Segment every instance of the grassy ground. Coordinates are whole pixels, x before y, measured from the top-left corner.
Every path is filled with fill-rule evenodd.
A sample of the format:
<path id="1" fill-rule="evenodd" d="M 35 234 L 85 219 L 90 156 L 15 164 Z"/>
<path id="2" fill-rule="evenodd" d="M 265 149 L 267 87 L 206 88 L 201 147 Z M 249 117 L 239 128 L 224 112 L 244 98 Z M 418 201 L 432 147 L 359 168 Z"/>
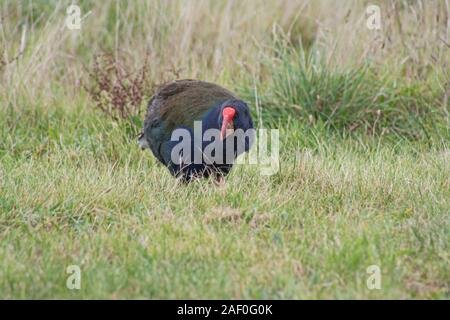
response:
<path id="1" fill-rule="evenodd" d="M 0 181 L 0 298 L 11 298 L 449 298 L 450 190 L 448 95 L 450 91 L 447 69 L 450 57 L 444 43 L 449 33 L 442 21 L 449 18 L 447 2 L 415 2 L 395 8 L 388 2 L 378 2 L 385 13 L 383 30 L 375 34 L 357 26 L 364 22 L 365 3 L 349 1 L 337 5 L 330 1 L 285 1 L 203 2 L 173 1 L 135 2 L 123 7 L 119 1 L 79 1 L 84 12 L 92 11 L 81 31 L 74 35 L 63 28 L 66 1 L 0 1 L 2 22 L 0 30 Z M 100 49 L 125 51 L 129 63 L 140 66 L 147 46 L 151 48 L 148 81 L 151 85 L 164 79 L 194 77 L 217 82 L 235 90 L 249 102 L 258 126 L 280 129 L 280 172 L 271 176 L 261 176 L 257 166 L 236 166 L 223 189 L 206 180 L 182 186 L 149 153 L 140 151 L 136 144 L 136 118 L 114 120 L 94 107 L 96 103 L 79 83 L 93 85 L 82 65 L 88 66 Z M 81 290 L 68 290 L 66 267 L 77 264 L 81 271 Z M 368 290 L 366 269 L 373 264 L 381 269 L 381 290 Z M 436 12 L 447 12 L 438 22 L 434 21 Z M 136 115 L 142 118 L 146 96 Z"/>
<path id="2" fill-rule="evenodd" d="M 226 189 L 219 189 L 209 182 L 196 183 L 186 187 L 179 184 L 146 152 L 142 152 L 124 134 L 124 126 L 112 126 L 109 120 L 95 117 L 84 108 L 63 111 L 56 105 L 47 112 L 16 116 L 1 114 L 2 135 L 0 216 L 1 234 L 0 258 L 4 266 L 0 272 L 1 298 L 132 298 L 365 298 L 372 297 L 395 298 L 448 298 L 449 256 L 448 210 L 449 184 L 448 149 L 441 146 L 430 147 L 405 141 L 397 143 L 380 143 L 375 139 L 347 140 L 313 129 L 285 128 L 280 173 L 270 177 L 259 175 L 258 167 L 246 166 L 237 168 L 228 180 Z M 382 290 L 369 291 L 366 286 L 366 267 L 379 264 L 382 272 Z M 65 268 L 70 265 L 79 265 L 82 271 L 82 286 L 80 291 L 67 289 Z"/>

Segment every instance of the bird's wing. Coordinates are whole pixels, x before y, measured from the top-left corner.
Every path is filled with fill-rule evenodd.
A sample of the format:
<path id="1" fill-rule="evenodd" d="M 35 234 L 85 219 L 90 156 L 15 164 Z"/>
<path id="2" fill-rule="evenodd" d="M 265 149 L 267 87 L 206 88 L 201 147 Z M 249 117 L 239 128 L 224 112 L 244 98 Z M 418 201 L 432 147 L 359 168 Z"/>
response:
<path id="1" fill-rule="evenodd" d="M 236 99 L 233 93 L 215 84 L 201 81 L 191 80 L 180 80 L 161 86 L 155 95 L 153 103 L 148 109 L 154 109 L 151 113 L 160 118 L 164 123 L 167 130 L 171 132 L 176 128 L 180 126 L 184 126 L 192 128 L 194 120 L 201 120 L 204 114 L 211 108 L 219 103 L 229 99 Z"/>

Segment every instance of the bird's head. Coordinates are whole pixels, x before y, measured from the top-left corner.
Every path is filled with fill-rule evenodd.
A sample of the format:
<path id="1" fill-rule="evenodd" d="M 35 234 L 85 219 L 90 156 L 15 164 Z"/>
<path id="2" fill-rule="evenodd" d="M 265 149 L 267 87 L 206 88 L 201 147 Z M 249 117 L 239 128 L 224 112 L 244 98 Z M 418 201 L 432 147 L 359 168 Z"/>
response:
<path id="1" fill-rule="evenodd" d="M 249 109 L 246 103 L 240 100 L 227 100 L 222 104 L 219 117 L 219 128 L 221 128 L 221 134 L 220 136 L 222 140 L 231 134 L 233 134 L 235 130 L 240 129 L 244 131 L 248 130 L 253 128 L 253 123 L 251 118 Z"/>

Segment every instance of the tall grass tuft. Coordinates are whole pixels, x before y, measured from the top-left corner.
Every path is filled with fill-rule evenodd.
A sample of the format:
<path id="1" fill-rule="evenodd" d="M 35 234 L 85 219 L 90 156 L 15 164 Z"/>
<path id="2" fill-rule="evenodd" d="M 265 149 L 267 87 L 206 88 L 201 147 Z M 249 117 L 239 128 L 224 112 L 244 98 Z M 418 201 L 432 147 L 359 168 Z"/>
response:
<path id="1" fill-rule="evenodd" d="M 275 40 L 272 53 L 267 55 L 263 63 L 271 77 L 263 92 L 259 98 L 261 101 L 263 117 L 266 121 L 285 121 L 287 117 L 313 124 L 321 123 L 330 128 L 352 132 L 356 130 L 371 134 L 385 134 L 392 133 L 412 138 L 430 137 L 430 131 L 436 131 L 436 126 L 445 127 L 443 111 L 447 108 L 436 108 L 442 104 L 443 88 L 433 88 L 423 83 L 398 81 L 387 74 L 381 74 L 368 62 L 355 66 L 343 66 L 330 63 L 323 51 L 313 48 L 307 52 L 303 48 L 290 45 L 289 40 Z M 247 90 L 247 98 L 252 99 L 255 91 Z"/>

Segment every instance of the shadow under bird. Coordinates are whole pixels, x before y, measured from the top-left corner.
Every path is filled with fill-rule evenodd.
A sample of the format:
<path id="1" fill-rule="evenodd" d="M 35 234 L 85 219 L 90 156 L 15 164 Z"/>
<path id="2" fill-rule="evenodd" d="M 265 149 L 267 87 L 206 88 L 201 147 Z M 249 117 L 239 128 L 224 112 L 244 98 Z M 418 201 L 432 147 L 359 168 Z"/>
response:
<path id="1" fill-rule="evenodd" d="M 159 87 L 149 103 L 143 129 L 138 142 L 142 149 L 149 148 L 157 159 L 168 168 L 171 174 L 187 182 L 197 178 L 204 178 L 212 176 L 219 182 L 229 173 L 237 156 L 241 153 L 249 150 L 253 142 L 253 122 L 247 104 L 230 91 L 216 84 L 195 80 L 178 80 L 163 85 Z M 210 129 L 217 130 L 217 135 L 213 138 L 206 139 L 203 133 L 198 139 L 196 129 L 194 125 L 195 121 L 200 121 L 202 133 Z M 182 141 L 173 137 L 173 133 L 178 129 L 184 129 L 188 136 L 188 142 L 184 141 L 184 149 L 179 153 L 179 145 Z M 215 143 L 214 160 L 206 158 L 204 153 L 211 143 Z M 196 161 L 195 154 L 198 150 L 202 153 L 201 161 Z M 251 132 L 251 135 L 239 135 L 238 132 Z M 179 155 L 181 161 L 175 161 Z M 227 153 L 233 156 L 227 157 Z"/>

